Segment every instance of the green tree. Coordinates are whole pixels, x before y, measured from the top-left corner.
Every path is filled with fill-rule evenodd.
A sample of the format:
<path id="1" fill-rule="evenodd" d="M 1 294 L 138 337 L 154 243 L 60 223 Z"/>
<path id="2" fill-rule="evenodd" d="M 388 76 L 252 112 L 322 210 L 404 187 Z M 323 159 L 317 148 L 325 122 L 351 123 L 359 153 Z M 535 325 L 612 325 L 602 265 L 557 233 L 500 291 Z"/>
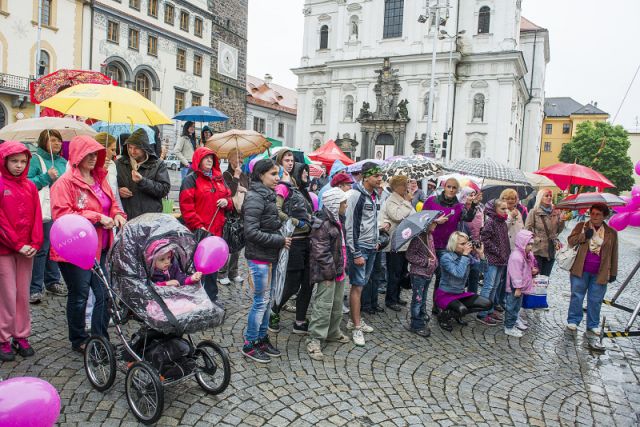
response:
<path id="1" fill-rule="evenodd" d="M 621 125 L 614 126 L 607 122 L 596 122 L 586 121 L 576 126 L 576 133 L 570 142 L 563 146 L 559 158 L 560 162 L 571 163 L 577 163 L 591 168 L 603 174 L 617 186 L 613 189 L 608 190 L 614 193 L 630 190 L 634 184 L 633 173 L 633 164 L 628 154 L 630 143 L 627 133 Z"/>

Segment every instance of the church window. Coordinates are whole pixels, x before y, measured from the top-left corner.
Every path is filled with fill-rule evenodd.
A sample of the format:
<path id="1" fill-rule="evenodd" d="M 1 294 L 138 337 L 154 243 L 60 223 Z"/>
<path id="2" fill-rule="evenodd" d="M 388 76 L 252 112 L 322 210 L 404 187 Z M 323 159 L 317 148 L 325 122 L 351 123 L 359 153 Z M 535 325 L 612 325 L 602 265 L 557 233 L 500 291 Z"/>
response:
<path id="1" fill-rule="evenodd" d="M 476 141 L 475 141 L 471 143 L 470 150 L 470 157 L 473 158 L 481 158 L 482 156 L 482 147 L 480 142 Z"/>
<path id="2" fill-rule="evenodd" d="M 352 121 L 353 120 L 354 108 L 354 100 L 352 96 L 348 95 L 345 99 L 345 106 L 344 119 L 348 121 Z"/>
<path id="3" fill-rule="evenodd" d="M 314 121 L 314 122 L 321 123 L 323 122 L 323 101 L 320 99 L 318 99 L 315 104 Z"/>
<path id="4" fill-rule="evenodd" d="M 479 121 L 483 121 L 484 117 L 485 98 L 483 94 L 477 94 L 474 96 L 473 107 L 473 119 L 478 119 Z"/>
<path id="5" fill-rule="evenodd" d="M 489 6 L 484 6 L 480 8 L 478 16 L 478 34 L 485 34 L 490 32 L 490 14 L 491 12 Z"/>
<path id="6" fill-rule="evenodd" d="M 327 25 L 323 25 L 320 30 L 320 49 L 328 49 L 328 37 L 329 29 Z"/>
<path id="7" fill-rule="evenodd" d="M 387 38 L 402 37 L 402 32 L 403 18 L 404 0 L 385 0 L 384 19 L 383 38 Z"/>

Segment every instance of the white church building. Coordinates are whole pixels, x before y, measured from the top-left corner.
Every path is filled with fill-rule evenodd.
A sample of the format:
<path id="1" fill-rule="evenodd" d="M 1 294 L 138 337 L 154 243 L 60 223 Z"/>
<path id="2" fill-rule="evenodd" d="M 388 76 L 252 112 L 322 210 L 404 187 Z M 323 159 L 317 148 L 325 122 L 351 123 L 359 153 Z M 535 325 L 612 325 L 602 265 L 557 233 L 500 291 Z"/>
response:
<path id="1" fill-rule="evenodd" d="M 306 0 L 303 12 L 305 19 L 301 66 L 292 70 L 298 77 L 297 145 L 308 151 L 332 138 L 352 158 L 389 157 L 393 155 L 430 152 L 437 158 L 449 160 L 472 157 L 488 157 L 527 171 L 535 170 L 538 165 L 540 133 L 543 116 L 545 71 L 549 58 L 548 31 L 521 17 L 521 0 L 439 0 L 440 22 L 436 23 L 435 0 L 429 0 L 431 8 L 426 11 L 425 0 Z M 425 137 L 427 132 L 434 37 L 436 57 L 432 129 L 429 140 Z"/>

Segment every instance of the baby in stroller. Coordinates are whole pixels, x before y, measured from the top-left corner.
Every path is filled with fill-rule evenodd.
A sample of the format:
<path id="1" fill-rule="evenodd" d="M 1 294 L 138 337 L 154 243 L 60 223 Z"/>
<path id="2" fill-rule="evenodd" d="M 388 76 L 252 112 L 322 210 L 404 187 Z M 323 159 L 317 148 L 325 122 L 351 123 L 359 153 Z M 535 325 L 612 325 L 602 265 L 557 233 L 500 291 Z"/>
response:
<path id="1" fill-rule="evenodd" d="M 203 273 L 197 272 L 189 276 L 182 271 L 178 262 L 174 255 L 169 239 L 157 239 L 148 245 L 146 252 L 147 261 L 152 267 L 150 280 L 157 286 L 183 286 L 198 283 L 201 279 Z"/>

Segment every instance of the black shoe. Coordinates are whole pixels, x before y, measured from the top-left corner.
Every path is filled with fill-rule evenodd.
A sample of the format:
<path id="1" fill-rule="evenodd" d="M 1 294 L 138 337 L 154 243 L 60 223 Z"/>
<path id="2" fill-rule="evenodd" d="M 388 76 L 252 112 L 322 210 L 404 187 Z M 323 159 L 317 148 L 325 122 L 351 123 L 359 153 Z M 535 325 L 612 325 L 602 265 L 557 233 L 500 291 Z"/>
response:
<path id="1" fill-rule="evenodd" d="M 304 335 L 308 333 L 309 321 L 305 320 L 303 324 L 299 324 L 295 321 L 294 321 L 292 333 L 299 334 Z"/>
<path id="2" fill-rule="evenodd" d="M 377 315 L 377 313 L 384 313 L 385 311 L 385 309 L 379 306 L 377 306 L 373 309 Z"/>
<path id="3" fill-rule="evenodd" d="M 386 304 L 387 308 L 391 309 L 392 311 L 399 312 L 402 310 L 401 306 L 396 303 L 392 303 L 394 304 Z"/>
<path id="4" fill-rule="evenodd" d="M 0 344 L 0 361 L 14 361 L 15 359 L 15 355 L 13 351 L 12 346 L 10 342 L 4 342 Z"/>
<path id="5" fill-rule="evenodd" d="M 379 313 L 374 309 L 370 309 L 366 310 L 363 310 L 361 311 L 370 315 L 376 315 Z"/>
<path id="6" fill-rule="evenodd" d="M 28 340 L 23 338 L 24 339 L 14 339 L 12 345 L 14 351 L 23 357 L 30 357 L 36 354 L 28 341 Z"/>
<path id="7" fill-rule="evenodd" d="M 469 323 L 462 318 L 455 318 L 455 320 L 459 325 L 463 326 L 467 326 L 468 324 Z"/>
<path id="8" fill-rule="evenodd" d="M 268 330 L 274 333 L 278 333 L 280 330 L 280 317 L 279 313 L 275 313 L 271 312 L 268 326 Z"/>
<path id="9" fill-rule="evenodd" d="M 279 357 L 281 356 L 281 352 L 271 344 L 268 335 L 258 341 L 258 347 L 259 349 L 270 357 Z"/>
<path id="10" fill-rule="evenodd" d="M 400 299 L 398 302 L 398 304 L 402 306 L 406 306 L 408 303 L 407 301 Z"/>
<path id="11" fill-rule="evenodd" d="M 453 330 L 453 327 L 450 314 L 445 311 L 444 311 L 439 314 L 438 319 L 438 323 L 441 329 L 450 332 Z"/>
<path id="12" fill-rule="evenodd" d="M 434 304 L 433 308 L 432 306 L 432 311 L 431 311 L 433 315 L 437 315 L 436 316 L 440 314 L 441 310 Z"/>
<path id="13" fill-rule="evenodd" d="M 411 331 L 412 332 L 422 337 L 426 338 L 430 336 L 431 335 L 431 331 L 429 327 L 425 326 L 424 328 L 416 329 L 410 329 Z"/>
<path id="14" fill-rule="evenodd" d="M 494 307 L 494 310 L 501 313 L 504 312 L 504 308 L 500 305 L 499 304 Z"/>
<path id="15" fill-rule="evenodd" d="M 269 363 L 271 360 L 270 356 L 265 353 L 261 350 L 257 341 L 254 343 L 246 343 L 243 347 L 241 351 L 244 356 L 255 361 L 259 363 Z"/>

